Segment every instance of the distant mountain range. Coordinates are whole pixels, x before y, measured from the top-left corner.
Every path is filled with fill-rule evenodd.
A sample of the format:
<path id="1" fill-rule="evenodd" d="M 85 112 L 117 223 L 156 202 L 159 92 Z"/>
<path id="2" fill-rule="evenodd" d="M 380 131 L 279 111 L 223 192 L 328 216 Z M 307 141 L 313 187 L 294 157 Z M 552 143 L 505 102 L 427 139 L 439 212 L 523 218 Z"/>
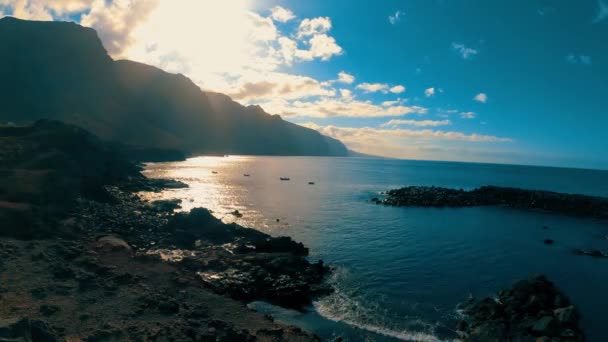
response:
<path id="1" fill-rule="evenodd" d="M 181 151 L 189 155 L 210 154 L 306 155 L 329 156 L 345 156 L 350 153 L 342 143 L 313 130 L 284 121 L 277 115 L 268 115 L 260 106 L 243 106 L 222 94 L 203 91 L 188 78 L 180 74 L 171 74 L 151 66 L 127 60 L 114 61 L 108 54 L 94 30 L 73 23 L 25 21 L 7 17 L 0 20 L 0 121 L 20 123 L 27 123 L 44 118 L 64 121 L 87 129 L 106 140 L 143 149 Z"/>

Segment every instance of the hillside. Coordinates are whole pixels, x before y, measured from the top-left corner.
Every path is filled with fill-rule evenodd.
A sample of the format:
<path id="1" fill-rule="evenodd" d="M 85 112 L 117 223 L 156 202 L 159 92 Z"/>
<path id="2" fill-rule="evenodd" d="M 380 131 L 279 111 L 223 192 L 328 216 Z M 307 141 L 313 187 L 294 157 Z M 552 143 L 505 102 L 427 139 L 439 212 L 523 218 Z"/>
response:
<path id="1" fill-rule="evenodd" d="M 125 60 L 115 61 L 108 55 L 95 31 L 73 23 L 24 21 L 8 17 L 0 20 L 0 102 L 0 121 L 27 123 L 40 119 L 55 119 L 78 125 L 91 131 L 102 139 L 145 148 L 180 150 L 187 154 L 245 154 L 347 156 L 347 151 L 342 143 L 312 130 L 282 120 L 279 116 L 266 114 L 259 106 L 242 106 L 223 94 L 203 91 L 184 75 L 168 73 L 152 66 Z"/>

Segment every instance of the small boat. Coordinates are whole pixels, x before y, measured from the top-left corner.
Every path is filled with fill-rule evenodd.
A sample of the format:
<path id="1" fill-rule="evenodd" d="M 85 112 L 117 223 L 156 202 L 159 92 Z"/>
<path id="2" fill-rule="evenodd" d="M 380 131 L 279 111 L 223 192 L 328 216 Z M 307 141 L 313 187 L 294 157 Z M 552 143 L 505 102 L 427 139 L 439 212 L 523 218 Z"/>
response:
<path id="1" fill-rule="evenodd" d="M 309 185 L 315 185 L 315 182 L 308 182 Z"/>
<path id="2" fill-rule="evenodd" d="M 280 180 L 283 181 L 290 181 L 290 178 L 286 177 L 280 177 Z"/>
<path id="3" fill-rule="evenodd" d="M 244 177 L 250 177 L 250 174 L 244 174 Z"/>

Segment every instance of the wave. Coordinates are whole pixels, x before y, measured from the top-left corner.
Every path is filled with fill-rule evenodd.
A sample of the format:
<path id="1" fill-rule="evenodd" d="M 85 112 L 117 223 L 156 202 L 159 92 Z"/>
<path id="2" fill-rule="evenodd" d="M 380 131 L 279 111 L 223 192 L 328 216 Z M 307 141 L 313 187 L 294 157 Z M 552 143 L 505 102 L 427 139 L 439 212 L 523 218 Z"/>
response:
<path id="1" fill-rule="evenodd" d="M 434 342 L 451 341 L 461 341 L 457 339 L 442 339 L 432 333 L 434 326 L 419 319 L 397 318 L 385 309 L 376 301 L 366 299 L 356 293 L 358 286 L 352 283 L 352 279 L 346 269 L 337 268 L 328 280 L 334 288 L 334 293 L 313 303 L 316 312 L 326 319 L 347 324 L 353 327 L 374 333 L 406 341 Z M 417 329 L 411 328 L 415 326 Z"/>

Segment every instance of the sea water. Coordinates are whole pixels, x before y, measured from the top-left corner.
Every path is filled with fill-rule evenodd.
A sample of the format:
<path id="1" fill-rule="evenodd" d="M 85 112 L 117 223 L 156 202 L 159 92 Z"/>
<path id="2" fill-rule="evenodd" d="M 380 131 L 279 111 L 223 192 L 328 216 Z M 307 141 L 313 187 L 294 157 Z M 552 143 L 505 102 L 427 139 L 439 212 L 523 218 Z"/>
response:
<path id="1" fill-rule="evenodd" d="M 420 185 L 470 189 L 485 185 L 507 186 L 608 197 L 608 171 L 484 164 L 414 161 L 362 158 L 282 157 L 195 157 L 183 162 L 147 164 L 145 174 L 149 176 L 173 178 L 190 184 L 189 189 L 169 190 L 149 197 L 182 199 L 183 210 L 199 207 L 209 208 L 222 220 L 258 229 L 275 236 L 289 236 L 309 247 L 311 260 L 322 259 L 336 268 L 330 279 L 336 289 L 335 293 L 319 300 L 306 312 L 289 311 L 259 302 L 249 304 L 252 308 L 273 315 L 277 320 L 296 325 L 323 337 L 342 336 L 351 341 L 395 341 L 400 340 L 433 341 L 454 339 L 451 328 L 458 317 L 457 305 L 470 297 L 489 296 L 532 274 L 544 273 L 566 293 L 582 313 L 582 326 L 589 341 L 608 341 L 608 316 L 604 313 L 608 305 L 608 260 L 573 255 L 573 248 L 608 250 L 608 222 L 541 212 L 497 207 L 449 208 L 410 208 L 382 206 L 371 203 L 370 199 L 389 189 L 412 185 Z M 229 213 L 237 209 L 244 215 L 238 219 Z M 550 247 L 542 242 L 548 238 L 556 241 Z"/>

